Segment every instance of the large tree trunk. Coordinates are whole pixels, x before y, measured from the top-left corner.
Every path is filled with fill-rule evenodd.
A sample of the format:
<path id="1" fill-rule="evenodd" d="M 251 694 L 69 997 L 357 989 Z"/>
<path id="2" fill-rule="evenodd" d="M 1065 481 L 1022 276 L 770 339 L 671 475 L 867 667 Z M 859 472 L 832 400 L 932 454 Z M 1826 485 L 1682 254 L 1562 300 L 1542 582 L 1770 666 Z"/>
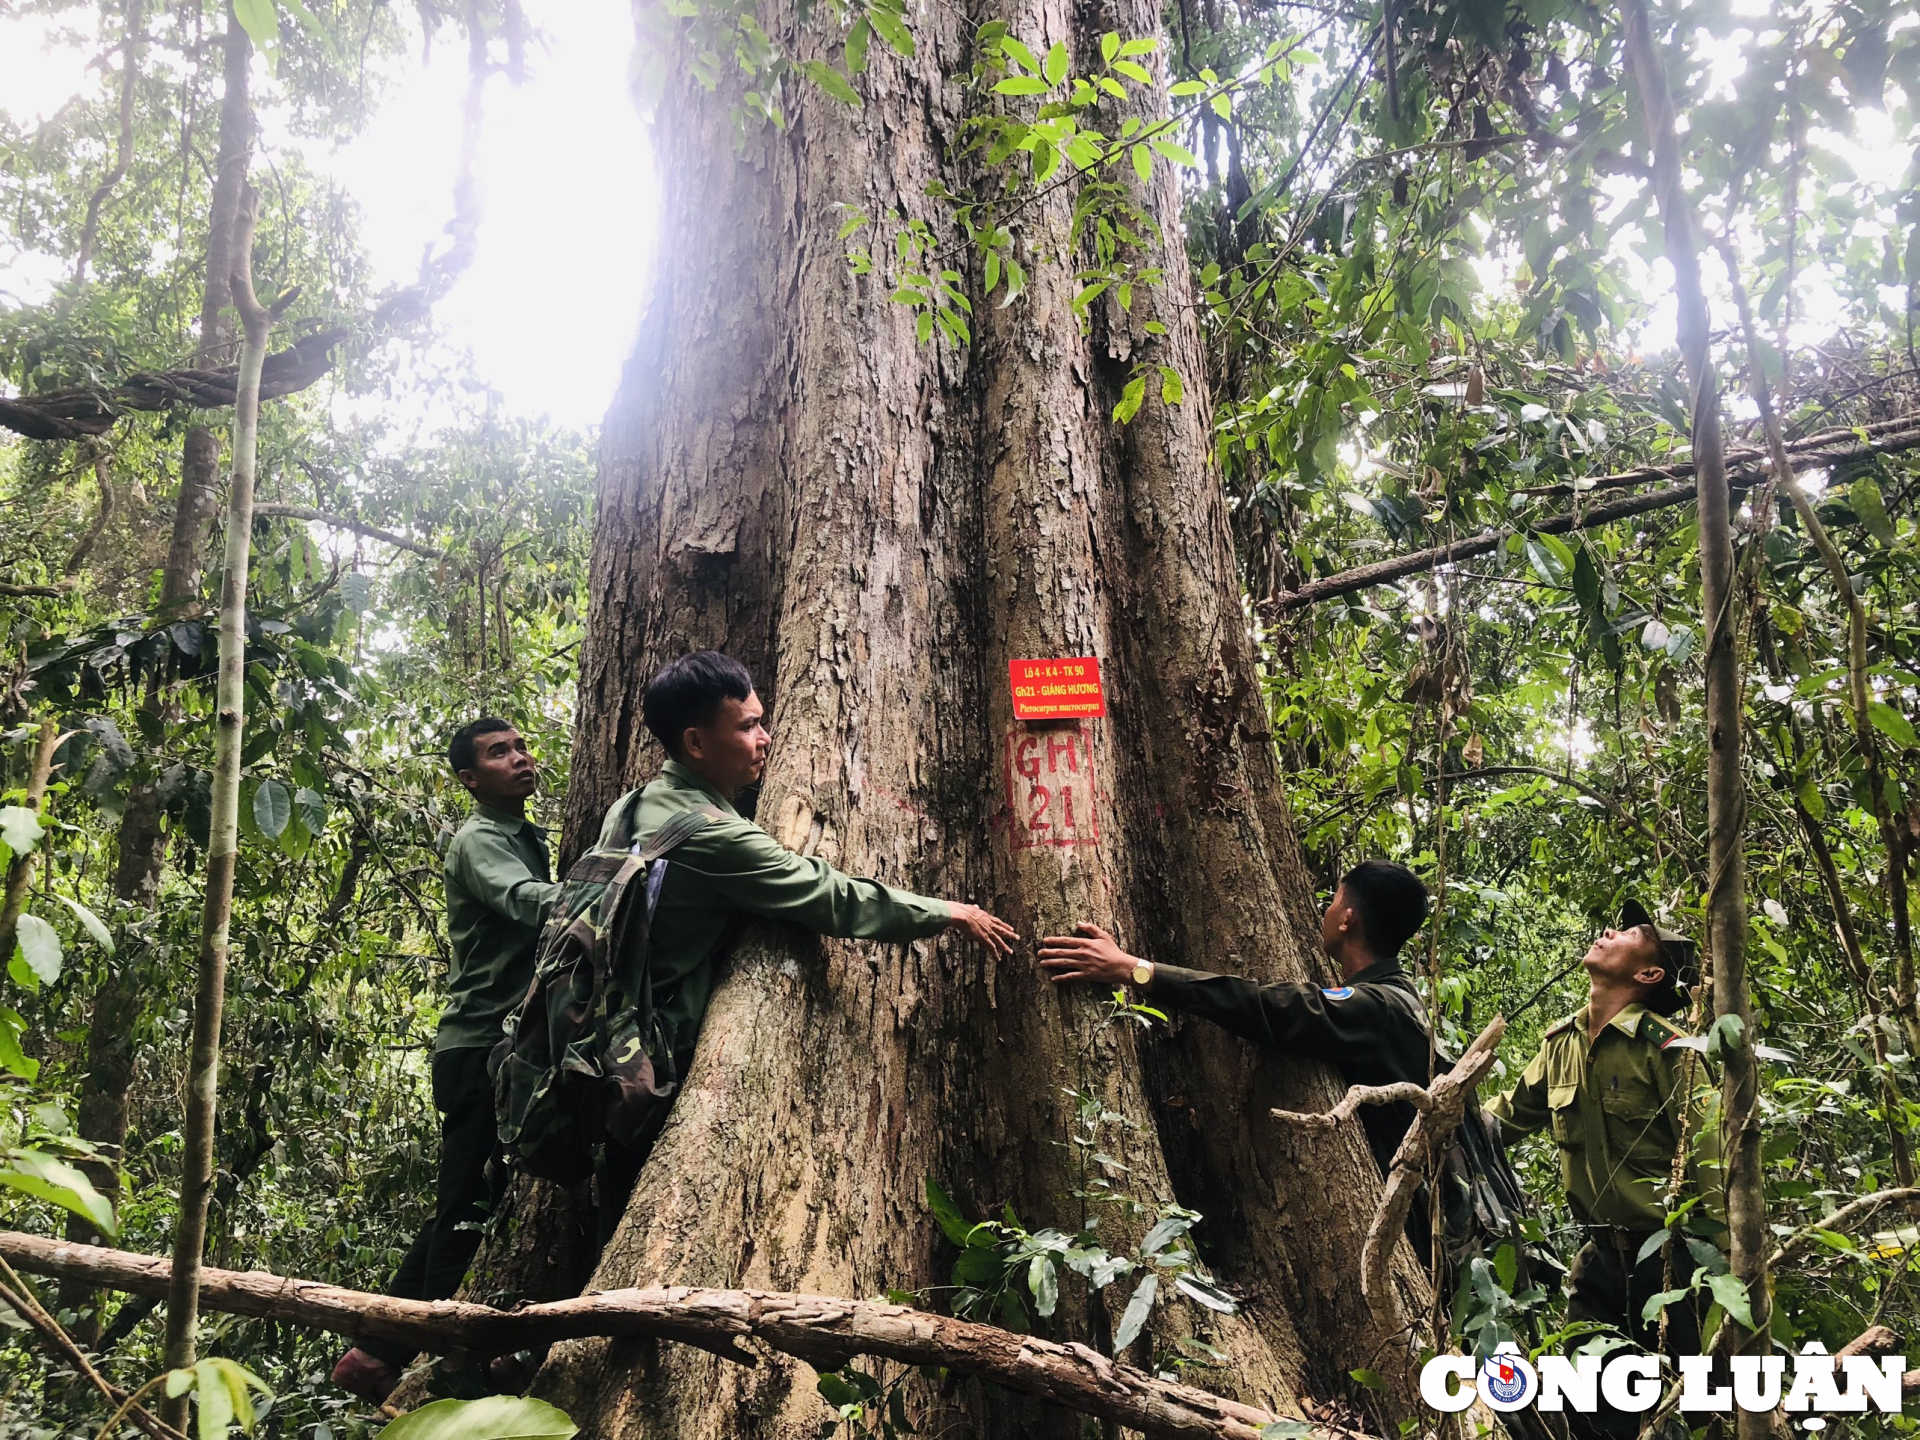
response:
<path id="1" fill-rule="evenodd" d="M 1143 202 L 1168 228 L 1167 283 L 1080 330 L 1071 260 L 1032 260 L 1030 293 L 1007 309 L 982 302 L 970 353 L 922 344 L 881 278 L 850 275 L 835 201 L 950 225 L 925 186 L 967 180 L 949 168 L 964 115 L 962 17 L 928 8 L 912 61 L 875 53 L 863 111 L 806 93 L 786 134 L 758 131 L 736 152 L 728 96 L 687 85 L 666 99 L 654 134 L 664 183 L 657 286 L 606 432 L 568 833 L 575 850 L 609 803 L 659 762 L 638 721 L 640 690 L 656 665 L 691 646 L 724 647 L 754 668 L 777 738 L 757 816 L 783 842 L 896 884 L 991 905 L 1031 938 L 1092 917 L 1153 958 L 1281 980 L 1317 973 L 1311 895 L 1281 797 L 1208 445 L 1208 409 L 1170 175 L 1160 173 Z M 679 1283 L 862 1294 L 945 1283 L 949 1259 L 920 1197 L 932 1174 L 978 1217 L 1010 1203 L 1028 1225 L 1079 1223 L 1070 1088 L 1129 1118 L 1100 1137 L 1149 1208 L 1177 1199 L 1205 1212 L 1203 1252 L 1249 1305 L 1234 1319 L 1167 1309 L 1140 1343 L 1140 1358 L 1191 1328 L 1229 1355 L 1204 1383 L 1280 1411 L 1345 1391 L 1347 1370 L 1365 1365 L 1389 1376 L 1389 1407 L 1405 1414 L 1423 1287 L 1405 1250 L 1377 1312 L 1361 1299 L 1356 1266 L 1379 1184 L 1356 1124 L 1319 1137 L 1274 1126 L 1269 1108 L 1324 1109 L 1337 1094 L 1329 1071 L 1259 1056 L 1203 1025 L 1141 1044 L 1132 1027 L 1101 1024 L 1103 994 L 1052 990 L 1026 950 L 1004 964 L 946 940 L 903 947 L 822 941 L 765 928 L 747 932 L 707 1018 L 696 1064 L 594 1284 Z M 594 1436 L 812 1435 L 823 1415 L 807 1374 L 781 1362 L 746 1371 L 704 1354 L 603 1339 L 562 1346 L 540 1383 Z M 1079 729 L 1032 730 L 1012 720 L 1007 660 L 1085 654 L 1101 658 L 1111 712 Z M 1034 0 L 972 15 L 1096 60 L 1100 30 L 1157 35 L 1157 11 L 1137 0 L 1101 17 Z M 967 1389 L 915 1403 L 992 1435 L 1072 1433 L 1075 1422 L 1016 1397 Z M 1108 418 L 1134 358 L 1174 364 L 1188 379 L 1185 404 L 1148 403 L 1124 432 Z M 1063 1297 L 1058 1332 L 1105 1347 L 1125 1296 L 1106 1305 Z M 1071 187 L 1028 211 L 1034 248 L 1070 253 Z M 1113 1249 L 1138 1236 L 1111 1215 L 1102 1224 Z M 1015 774 L 1029 755 L 1054 777 Z M 784 5 L 769 28 L 797 33 Z"/>

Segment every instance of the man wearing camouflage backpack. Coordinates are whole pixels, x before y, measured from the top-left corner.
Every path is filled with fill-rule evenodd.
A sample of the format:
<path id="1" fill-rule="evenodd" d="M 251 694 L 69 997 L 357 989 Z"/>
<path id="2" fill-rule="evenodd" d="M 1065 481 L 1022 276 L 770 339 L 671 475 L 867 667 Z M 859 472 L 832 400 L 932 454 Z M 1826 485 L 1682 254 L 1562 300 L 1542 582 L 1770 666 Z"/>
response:
<path id="1" fill-rule="evenodd" d="M 651 681 L 643 699 L 643 720 L 669 756 L 656 780 L 616 801 L 605 819 L 597 849 L 638 847 L 670 826 L 691 828 L 671 849 L 650 926 L 647 965 L 661 1048 L 674 1076 L 685 1076 L 731 933 L 744 918 L 788 921 L 823 935 L 900 943 L 952 930 L 1007 956 L 1017 936 L 1011 926 L 974 905 L 925 897 L 843 873 L 820 859 L 795 853 L 735 810 L 733 800 L 761 777 L 772 744 L 750 674 L 738 660 L 707 650 L 670 661 Z M 608 1143 L 597 1186 L 603 1243 L 610 1234 L 670 1108 L 661 1103 L 632 1144 Z"/>

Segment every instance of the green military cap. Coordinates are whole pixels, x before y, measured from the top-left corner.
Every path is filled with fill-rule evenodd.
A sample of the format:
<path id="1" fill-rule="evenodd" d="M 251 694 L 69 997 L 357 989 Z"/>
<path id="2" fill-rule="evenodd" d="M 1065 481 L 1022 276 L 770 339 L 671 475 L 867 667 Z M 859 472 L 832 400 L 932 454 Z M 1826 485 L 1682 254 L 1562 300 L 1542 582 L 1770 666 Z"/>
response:
<path id="1" fill-rule="evenodd" d="M 1655 937 L 1665 973 L 1663 980 L 1643 1001 L 1648 1008 L 1663 1014 L 1671 1014 L 1683 1008 L 1687 1001 L 1684 987 L 1691 987 L 1698 978 L 1696 943 L 1678 932 L 1659 926 L 1643 904 L 1636 899 L 1628 898 L 1621 904 L 1619 929 L 1648 928 Z"/>

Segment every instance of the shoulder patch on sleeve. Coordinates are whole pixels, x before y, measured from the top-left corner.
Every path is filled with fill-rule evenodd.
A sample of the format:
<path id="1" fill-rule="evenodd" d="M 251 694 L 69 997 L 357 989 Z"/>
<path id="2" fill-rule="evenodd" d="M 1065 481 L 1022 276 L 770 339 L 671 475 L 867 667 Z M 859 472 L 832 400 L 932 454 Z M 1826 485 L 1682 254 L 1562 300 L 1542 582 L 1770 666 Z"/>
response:
<path id="1" fill-rule="evenodd" d="M 1685 1038 L 1682 1030 L 1670 1021 L 1651 1012 L 1642 1015 L 1638 1030 L 1638 1038 L 1654 1042 L 1664 1049 Z"/>
<path id="2" fill-rule="evenodd" d="M 1330 1000 L 1344 1000 L 1352 997 L 1356 991 L 1351 985 L 1332 988 L 1322 988 L 1322 995 Z"/>
<path id="3" fill-rule="evenodd" d="M 1569 1015 L 1547 1028 L 1543 1035 L 1550 1037 L 1565 1032 L 1573 1026 L 1577 1016 Z"/>

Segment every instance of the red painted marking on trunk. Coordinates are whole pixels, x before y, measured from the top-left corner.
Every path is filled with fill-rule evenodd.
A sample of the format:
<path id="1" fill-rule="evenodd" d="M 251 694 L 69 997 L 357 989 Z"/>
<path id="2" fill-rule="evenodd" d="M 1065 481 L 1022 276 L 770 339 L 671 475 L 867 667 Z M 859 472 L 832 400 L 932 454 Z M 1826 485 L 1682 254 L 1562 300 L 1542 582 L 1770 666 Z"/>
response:
<path id="1" fill-rule="evenodd" d="M 1016 722 L 1007 732 L 1005 749 L 1007 809 L 1014 849 L 1098 844 L 1097 797 L 1091 727 L 1083 723 L 1071 729 L 1036 731 Z"/>

